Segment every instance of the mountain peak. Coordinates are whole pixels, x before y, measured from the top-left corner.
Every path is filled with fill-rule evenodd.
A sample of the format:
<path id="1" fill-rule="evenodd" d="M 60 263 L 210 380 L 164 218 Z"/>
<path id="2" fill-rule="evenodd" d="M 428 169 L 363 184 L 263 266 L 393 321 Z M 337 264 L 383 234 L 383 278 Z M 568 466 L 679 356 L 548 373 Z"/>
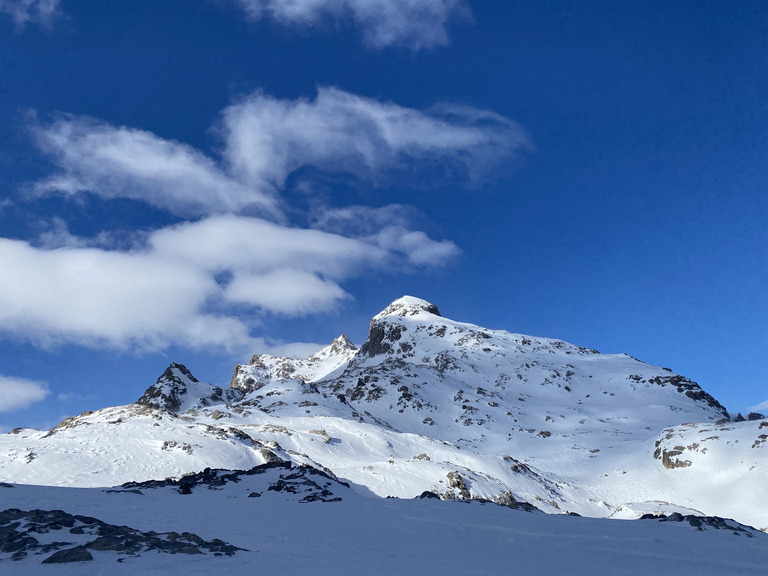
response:
<path id="1" fill-rule="evenodd" d="M 148 388 L 143 395 L 136 403 L 139 404 L 172 411 L 178 410 L 182 404 L 181 397 L 187 393 L 187 385 L 199 382 L 183 364 L 172 362 L 169 366 L 157 380 L 156 384 Z"/>
<path id="2" fill-rule="evenodd" d="M 437 306 L 427 301 L 411 296 L 406 295 L 394 301 L 373 318 L 374 321 L 388 316 L 412 316 L 425 314 L 429 314 L 437 316 L 441 316 Z"/>
<path id="3" fill-rule="evenodd" d="M 136 404 L 176 413 L 183 412 L 194 406 L 206 406 L 212 403 L 229 401 L 239 396 L 237 391 L 225 391 L 220 387 L 201 382 L 194 377 L 187 367 L 180 363 L 172 362 L 169 366 L 157 380 L 156 384 L 148 388 Z"/>
<path id="4" fill-rule="evenodd" d="M 346 334 L 342 334 L 331 342 L 331 351 L 335 353 L 340 353 L 346 351 L 351 351 L 356 350 L 355 345 L 351 341 Z"/>
<path id="5" fill-rule="evenodd" d="M 431 322 L 434 317 L 440 317 L 440 312 L 434 304 L 412 296 L 403 296 L 393 302 L 371 320 L 368 340 L 361 346 L 360 351 L 361 356 L 371 357 L 392 352 L 395 341 L 400 340 L 402 334 L 406 329 L 399 320 L 408 317 L 414 317 Z"/>

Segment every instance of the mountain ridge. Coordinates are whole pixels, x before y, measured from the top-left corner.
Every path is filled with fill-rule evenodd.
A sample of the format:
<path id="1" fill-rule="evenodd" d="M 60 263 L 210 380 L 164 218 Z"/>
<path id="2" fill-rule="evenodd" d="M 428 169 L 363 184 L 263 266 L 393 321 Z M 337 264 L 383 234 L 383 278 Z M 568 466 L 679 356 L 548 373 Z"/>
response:
<path id="1" fill-rule="evenodd" d="M 732 422 L 724 406 L 689 379 L 623 354 L 607 355 L 558 340 L 513 334 L 443 318 L 434 304 L 412 297 L 399 298 L 372 319 L 367 340 L 357 349 L 344 334 L 305 360 L 255 354 L 249 363 L 236 365 L 229 390 L 199 382 L 183 364 L 173 363 L 134 405 L 110 408 L 71 418 L 47 433 L 25 430 L 0 438 L 0 452 L 8 456 L 0 466 L 0 479 L 19 482 L 93 486 L 178 476 L 208 468 L 247 469 L 268 462 L 288 461 L 325 470 L 363 492 L 409 499 L 430 491 L 442 498 L 527 502 L 547 512 L 602 517 L 645 513 L 642 502 L 668 502 L 662 510 L 696 510 L 711 516 L 731 517 L 760 528 L 768 526 L 767 513 L 727 494 L 745 491 L 766 499 L 761 421 Z"/>

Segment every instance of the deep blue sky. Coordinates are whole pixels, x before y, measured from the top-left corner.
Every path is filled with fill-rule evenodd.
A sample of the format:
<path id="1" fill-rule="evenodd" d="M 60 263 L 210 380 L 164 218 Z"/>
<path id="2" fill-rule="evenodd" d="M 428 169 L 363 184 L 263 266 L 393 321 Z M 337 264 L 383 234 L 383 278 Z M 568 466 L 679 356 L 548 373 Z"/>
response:
<path id="1" fill-rule="evenodd" d="M 471 19 L 454 12 L 444 44 L 415 48 L 413 37 L 377 46 L 366 35 L 374 24 L 326 15 L 299 26 L 272 16 L 250 21 L 237 0 L 109 3 L 63 0 L 57 16 L 15 24 L 10 13 L 0 15 L 0 240 L 18 240 L 41 257 L 79 248 L 87 258 L 146 249 L 146 236 L 225 212 L 249 223 L 268 215 L 253 206 L 222 209 L 213 202 L 191 214 L 174 206 L 195 176 L 161 184 L 151 195 L 124 192 L 144 186 L 100 161 L 92 165 L 76 140 L 42 145 L 61 126 L 114 133 L 122 127 L 158 142 L 180 142 L 233 181 L 264 197 L 262 171 L 248 181 L 237 170 L 251 171 L 252 156 L 229 161 L 221 111 L 250 101 L 259 111 L 270 103 L 320 102 L 323 88 L 335 107 L 350 99 L 379 111 L 391 105 L 411 118 L 443 118 L 451 131 L 471 127 L 480 144 L 436 152 L 435 143 L 401 148 L 364 166 L 343 147 L 368 128 L 358 115 L 343 126 L 340 157 L 318 131 L 309 154 L 300 129 L 282 182 L 269 189 L 280 204 L 281 224 L 292 232 L 319 227 L 322 213 L 351 206 L 386 209 L 362 233 L 351 224 L 325 230 L 365 244 L 388 225 L 419 233 L 435 259 L 380 243 L 388 262 L 378 267 L 362 256 L 337 276 L 311 273 L 340 290 L 319 303 L 207 302 L 205 310 L 242 321 L 253 338 L 266 338 L 270 347 L 292 342 L 327 342 L 343 331 L 362 344 L 370 317 L 403 293 L 431 300 L 448 317 L 514 332 L 558 338 L 605 352 L 624 352 L 691 377 L 736 413 L 768 400 L 768 198 L 768 6 L 765 2 L 639 1 L 620 2 L 468 0 Z M 0 315 L 0 380 L 19 407 L 0 412 L 0 429 L 25 426 L 45 427 L 82 410 L 135 401 L 172 360 L 184 363 L 201 379 L 226 385 L 234 365 L 263 350 L 176 338 L 173 324 L 154 326 L 166 339 L 143 347 L 124 334 L 106 343 L 94 318 L 89 336 L 62 329 L 44 339 L 49 316 L 24 309 L 23 299 L 44 284 L 48 306 L 66 308 L 73 301 L 57 274 L 64 268 L 19 260 L 8 265 L 0 252 L 2 282 L 20 289 L 0 297 L 0 306 L 21 311 Z M 48 177 L 78 178 L 81 191 L 69 196 L 50 186 L 42 197 L 33 192 Z M 23 401 L 23 386 L 50 391 L 43 401 Z M 444 103 L 463 106 L 456 122 L 439 111 Z M 238 272 L 224 271 L 214 277 L 223 286 Z M 279 118 L 270 126 L 278 140 L 285 138 Z M 422 134 L 423 127 L 404 125 L 403 134 Z M 497 115 L 474 120 L 479 109 Z M 314 111 L 338 118 L 332 107 Z M 120 279 L 131 285 L 131 269 Z"/>

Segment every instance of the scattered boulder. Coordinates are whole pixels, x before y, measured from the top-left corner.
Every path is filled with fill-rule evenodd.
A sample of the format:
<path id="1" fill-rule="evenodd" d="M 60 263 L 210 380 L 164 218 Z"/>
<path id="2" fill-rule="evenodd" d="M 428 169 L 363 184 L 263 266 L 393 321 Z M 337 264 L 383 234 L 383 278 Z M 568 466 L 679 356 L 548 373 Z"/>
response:
<path id="1" fill-rule="evenodd" d="M 466 485 L 465 481 L 458 472 L 453 471 L 447 473 L 446 476 L 448 480 L 449 486 L 457 490 L 458 494 L 458 499 L 467 500 L 471 500 L 471 495 Z"/>
<path id="2" fill-rule="evenodd" d="M 326 444 L 330 443 L 331 439 L 331 438 L 328 434 L 324 429 L 312 429 L 314 430 L 309 430 L 308 433 L 320 436 L 322 440 L 322 442 Z"/>
<path id="3" fill-rule="evenodd" d="M 423 491 L 418 497 L 418 499 L 440 499 L 439 495 L 432 491 Z"/>
<path id="4" fill-rule="evenodd" d="M 529 503 L 515 498 L 512 493 L 508 491 L 504 491 L 495 497 L 493 500 L 496 504 L 514 509 L 522 510 L 530 512 L 537 510 L 536 507 Z"/>
<path id="5" fill-rule="evenodd" d="M 75 547 L 58 551 L 42 561 L 42 564 L 52 564 L 76 562 L 92 561 L 93 557 L 89 551 L 83 546 L 75 546 Z"/>

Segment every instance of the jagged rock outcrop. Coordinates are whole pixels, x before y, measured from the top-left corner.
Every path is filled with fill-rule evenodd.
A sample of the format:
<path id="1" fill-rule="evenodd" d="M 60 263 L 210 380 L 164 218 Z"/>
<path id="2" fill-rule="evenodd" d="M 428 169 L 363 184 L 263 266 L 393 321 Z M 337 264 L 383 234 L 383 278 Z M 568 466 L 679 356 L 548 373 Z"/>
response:
<path id="1" fill-rule="evenodd" d="M 241 549 L 217 539 L 206 541 L 195 534 L 170 532 L 166 533 L 144 532 L 125 526 L 117 526 L 89 516 L 73 515 L 61 510 L 32 510 L 8 509 L 0 512 L 0 553 L 11 553 L 10 560 L 19 561 L 32 555 L 45 557 L 41 563 L 51 564 L 92 561 L 93 557 L 90 551 L 112 552 L 118 555 L 134 556 L 151 551 L 174 554 L 224 554 L 230 556 Z M 38 535 L 56 533 L 56 541 L 44 543 L 39 540 L 51 541 L 50 535 L 38 540 Z"/>
<path id="2" fill-rule="evenodd" d="M 694 527 L 699 531 L 704 531 L 705 529 L 726 530 L 730 531 L 737 536 L 745 536 L 750 539 L 761 533 L 750 526 L 744 525 L 731 519 L 727 519 L 715 516 L 685 515 L 678 513 L 672 513 L 668 515 L 662 514 L 645 514 L 639 518 L 642 520 L 655 520 L 661 522 L 685 522 Z"/>
<path id="3" fill-rule="evenodd" d="M 158 379 L 155 385 L 149 387 L 136 404 L 170 412 L 178 412 L 187 410 L 194 407 L 204 407 L 214 404 L 231 402 L 242 396 L 237 390 L 230 389 L 226 390 L 219 387 L 199 382 L 192 374 L 187 367 L 182 364 L 173 362 Z"/>
<path id="4" fill-rule="evenodd" d="M 228 484 L 236 484 L 249 477 L 266 475 L 265 490 L 286 493 L 297 496 L 299 503 L 316 502 L 337 502 L 343 500 L 339 493 L 350 487 L 348 483 L 341 481 L 331 473 L 306 465 L 297 466 L 288 461 L 275 461 L 254 467 L 248 470 L 227 470 L 207 468 L 201 472 L 185 475 L 178 479 L 172 478 L 139 482 L 129 482 L 121 485 L 120 489 L 140 494 L 146 490 L 173 487 L 181 494 L 189 495 L 197 488 L 204 488 L 208 490 L 219 490 Z"/>

